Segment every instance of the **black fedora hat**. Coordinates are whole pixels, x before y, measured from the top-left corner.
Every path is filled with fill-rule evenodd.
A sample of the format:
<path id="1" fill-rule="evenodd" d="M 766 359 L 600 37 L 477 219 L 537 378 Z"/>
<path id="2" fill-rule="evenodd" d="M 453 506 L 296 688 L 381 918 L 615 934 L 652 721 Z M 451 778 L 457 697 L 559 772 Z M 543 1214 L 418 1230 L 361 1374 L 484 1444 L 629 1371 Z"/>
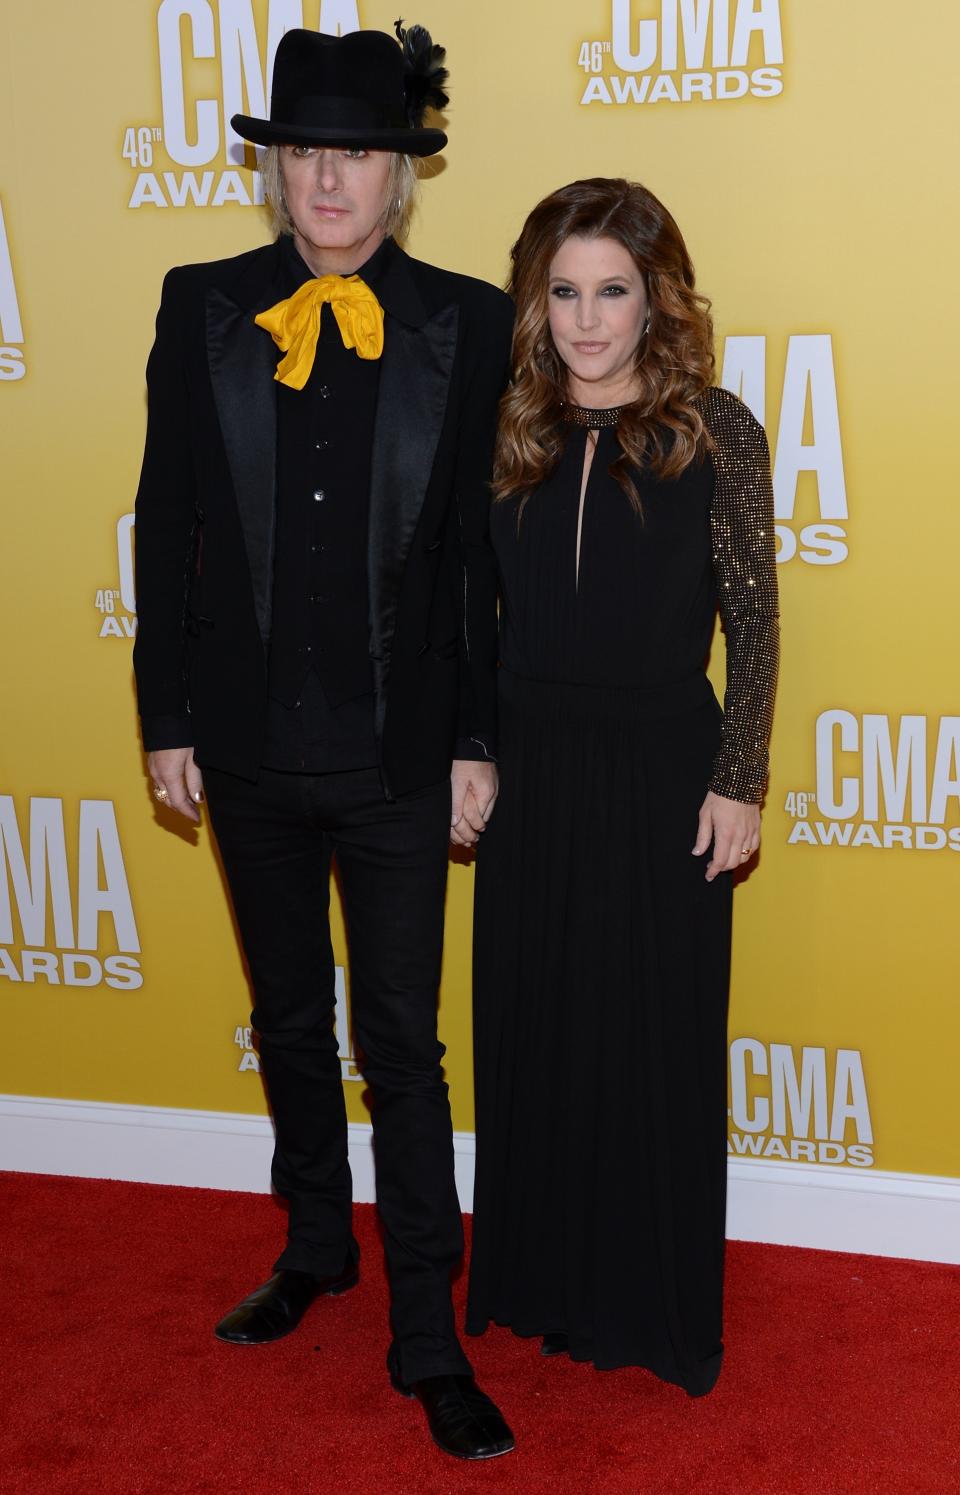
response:
<path id="1" fill-rule="evenodd" d="M 260 145 L 282 144 L 333 145 L 385 150 L 425 156 L 441 151 L 447 139 L 443 131 L 421 126 L 427 107 L 443 108 L 448 101 L 443 85 L 448 76 L 443 64 L 445 53 L 420 25 L 405 29 L 397 22 L 398 41 L 380 31 L 359 31 L 336 37 L 303 29 L 288 30 L 277 46 L 273 74 L 269 121 L 238 114 L 232 117 L 233 128 L 244 138 Z"/>

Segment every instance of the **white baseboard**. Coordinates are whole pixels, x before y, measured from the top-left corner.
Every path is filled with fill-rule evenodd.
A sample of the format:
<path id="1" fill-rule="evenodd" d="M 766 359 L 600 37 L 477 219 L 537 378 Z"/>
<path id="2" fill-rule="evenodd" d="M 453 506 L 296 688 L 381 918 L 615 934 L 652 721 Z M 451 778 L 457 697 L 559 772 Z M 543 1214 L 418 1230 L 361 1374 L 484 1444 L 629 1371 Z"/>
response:
<path id="1" fill-rule="evenodd" d="M 248 1114 L 0 1095 L 0 1169 L 264 1193 L 271 1191 L 270 1167 L 273 1148 L 273 1129 L 269 1118 Z M 376 1199 L 371 1125 L 362 1123 L 348 1123 L 348 1152 L 356 1202 L 371 1203 Z M 454 1133 L 456 1180 L 462 1209 L 471 1210 L 474 1180 L 474 1133 Z"/>
<path id="2" fill-rule="evenodd" d="M 272 1129 L 269 1120 L 259 1116 L 0 1095 L 0 1169 L 269 1193 Z M 736 1239 L 960 1264 L 960 1179 L 804 1164 L 738 1159 L 729 1162 L 728 1236 Z M 357 1202 L 374 1200 L 372 1132 L 369 1124 L 349 1124 L 349 1156 Z M 457 1190 L 463 1210 L 471 1210 L 474 1178 L 474 1134 L 454 1133 Z"/>
<path id="3" fill-rule="evenodd" d="M 960 1179 L 809 1164 L 736 1159 L 728 1162 L 728 1237 L 732 1239 L 960 1264 Z"/>

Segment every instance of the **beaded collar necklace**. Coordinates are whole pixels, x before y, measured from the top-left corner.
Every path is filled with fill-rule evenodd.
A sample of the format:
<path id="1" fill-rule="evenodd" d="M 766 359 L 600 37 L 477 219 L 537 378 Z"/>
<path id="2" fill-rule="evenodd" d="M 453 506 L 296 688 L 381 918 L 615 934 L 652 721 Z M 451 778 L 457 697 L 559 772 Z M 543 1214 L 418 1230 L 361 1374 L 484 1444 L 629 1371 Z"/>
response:
<path id="1" fill-rule="evenodd" d="M 594 409 L 563 403 L 561 409 L 562 418 L 564 422 L 595 430 L 606 427 L 615 427 L 619 423 L 622 413 L 627 407 L 623 405 Z"/>

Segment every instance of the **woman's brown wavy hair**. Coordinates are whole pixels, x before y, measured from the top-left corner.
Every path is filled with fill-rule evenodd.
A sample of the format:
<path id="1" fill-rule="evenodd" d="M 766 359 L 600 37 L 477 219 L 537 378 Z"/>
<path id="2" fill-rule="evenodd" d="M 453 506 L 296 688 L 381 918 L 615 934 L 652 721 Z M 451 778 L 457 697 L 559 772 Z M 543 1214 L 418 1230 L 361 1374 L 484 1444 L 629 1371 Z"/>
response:
<path id="1" fill-rule="evenodd" d="M 621 179 L 593 178 L 574 182 L 550 194 L 532 210 L 512 251 L 512 271 L 508 288 L 516 303 L 512 382 L 502 400 L 494 468 L 493 498 L 501 501 L 521 494 L 524 499 L 551 474 L 563 449 L 565 433 L 561 412 L 566 390 L 566 368 L 552 340 L 548 319 L 549 268 L 560 246 L 571 236 L 611 238 L 624 246 L 643 275 L 649 303 L 649 327 L 639 344 L 636 369 L 640 388 L 636 400 L 625 408 L 616 432 L 622 451 L 610 470 L 637 509 L 641 505 L 629 472 L 641 467 L 661 477 L 675 477 L 712 445 L 696 402 L 714 378 L 713 332 L 708 299 L 696 292 L 694 270 L 681 233 L 667 209 L 644 186 Z"/>

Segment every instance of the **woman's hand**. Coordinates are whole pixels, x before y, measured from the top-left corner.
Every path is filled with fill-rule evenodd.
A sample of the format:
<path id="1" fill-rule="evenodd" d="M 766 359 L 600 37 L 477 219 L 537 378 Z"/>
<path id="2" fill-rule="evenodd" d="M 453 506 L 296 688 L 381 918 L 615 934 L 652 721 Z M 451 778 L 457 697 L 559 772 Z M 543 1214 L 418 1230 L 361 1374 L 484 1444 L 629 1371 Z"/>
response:
<path id="1" fill-rule="evenodd" d="M 454 760 L 451 773 L 451 796 L 452 802 L 450 840 L 456 845 L 466 847 L 476 845 L 494 809 L 499 785 L 497 768 L 490 761 Z"/>
<path id="2" fill-rule="evenodd" d="M 706 879 L 709 883 L 721 872 L 744 866 L 760 846 L 760 810 L 758 805 L 743 803 L 725 798 L 709 790 L 700 810 L 698 832 L 693 851 L 694 856 L 702 856 L 713 842 L 713 854 L 706 871 Z"/>

